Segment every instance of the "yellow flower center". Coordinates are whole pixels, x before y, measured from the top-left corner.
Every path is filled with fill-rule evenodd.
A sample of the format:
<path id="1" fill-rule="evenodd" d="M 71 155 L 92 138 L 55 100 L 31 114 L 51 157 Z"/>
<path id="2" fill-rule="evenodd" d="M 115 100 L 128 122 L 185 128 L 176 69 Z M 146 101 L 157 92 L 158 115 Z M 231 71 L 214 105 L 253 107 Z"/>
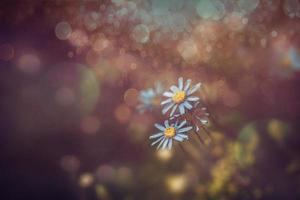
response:
<path id="1" fill-rule="evenodd" d="M 174 127 L 169 127 L 165 129 L 164 133 L 165 137 L 171 138 L 171 137 L 175 136 L 176 130 Z"/>
<path id="2" fill-rule="evenodd" d="M 186 95 L 185 91 L 177 91 L 173 96 L 172 98 L 173 102 L 178 104 L 179 103 L 183 102 L 185 100 L 186 96 Z"/>

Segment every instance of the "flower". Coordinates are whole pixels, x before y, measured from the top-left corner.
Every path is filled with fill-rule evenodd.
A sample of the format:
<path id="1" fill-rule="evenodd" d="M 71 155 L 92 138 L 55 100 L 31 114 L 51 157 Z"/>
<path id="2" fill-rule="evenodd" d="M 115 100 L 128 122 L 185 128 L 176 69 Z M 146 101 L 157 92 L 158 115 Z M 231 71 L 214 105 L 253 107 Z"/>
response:
<path id="1" fill-rule="evenodd" d="M 163 90 L 162 86 L 159 81 L 158 83 L 157 81 L 155 88 L 151 88 L 144 90 L 140 91 L 139 98 L 139 99 L 141 103 L 137 108 L 141 113 L 145 112 L 147 110 L 151 110 L 158 106 L 160 101 L 160 95 L 162 94 Z"/>
<path id="2" fill-rule="evenodd" d="M 185 120 L 193 127 L 196 132 L 197 132 L 201 129 L 198 127 L 202 127 L 208 124 L 209 118 L 209 113 L 207 112 L 207 108 L 200 105 L 200 102 L 196 102 L 198 103 L 195 103 L 192 109 L 188 112 L 183 115 L 177 114 L 170 118 L 170 120 L 175 120 L 173 119 Z"/>
<path id="3" fill-rule="evenodd" d="M 177 113 L 179 113 L 175 111 L 179 111 L 180 115 L 182 115 L 186 113 L 185 109 L 189 110 L 192 109 L 194 104 L 198 102 L 200 98 L 195 96 L 190 96 L 199 89 L 201 85 L 201 83 L 199 83 L 190 88 L 191 81 L 189 78 L 186 82 L 184 86 L 183 82 L 183 78 L 181 76 L 178 80 L 178 87 L 174 85 L 173 84 L 170 88 L 171 92 L 169 91 L 163 93 L 163 97 L 164 96 L 169 98 L 161 102 L 161 105 L 164 105 L 162 112 L 163 114 L 167 113 L 172 107 L 171 113 L 170 111 L 170 116 L 172 116 Z"/>
<path id="4" fill-rule="evenodd" d="M 185 134 L 194 127 L 190 126 L 183 127 L 185 126 L 187 122 L 185 120 L 178 124 L 178 120 L 175 124 L 172 124 L 170 125 L 168 120 L 164 121 L 164 126 L 159 124 L 155 124 L 155 127 L 161 131 L 161 132 L 155 134 L 150 136 L 149 139 L 157 139 L 151 144 L 152 146 L 158 143 L 157 149 L 162 148 L 160 149 L 164 149 L 168 148 L 170 150 L 172 147 L 173 140 L 175 140 L 181 142 L 188 139 L 188 136 Z"/>
<path id="5" fill-rule="evenodd" d="M 199 130 L 199 125 L 203 127 L 205 125 L 207 125 L 209 120 L 208 121 L 209 114 L 206 107 L 199 106 L 198 107 L 199 103 L 197 103 L 194 105 L 193 114 L 192 112 L 193 118 L 192 122 L 195 128 L 196 132 L 200 131 Z"/>

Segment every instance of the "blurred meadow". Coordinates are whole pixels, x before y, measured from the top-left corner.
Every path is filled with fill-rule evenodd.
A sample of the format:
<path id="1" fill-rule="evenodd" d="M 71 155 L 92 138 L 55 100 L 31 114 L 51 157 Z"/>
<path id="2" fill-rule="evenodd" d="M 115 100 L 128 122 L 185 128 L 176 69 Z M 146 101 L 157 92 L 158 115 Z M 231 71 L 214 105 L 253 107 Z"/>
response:
<path id="1" fill-rule="evenodd" d="M 0 0 L 0 7 L 0 152 L 0 178 L 1 188 L 0 199 L 7 200 L 31 199 L 58 200 L 224 200 L 282 199 L 295 200 L 300 198 L 300 89 L 300 0 Z M 176 142 L 171 150 L 158 150 L 150 145 L 149 136 L 155 133 L 154 123 L 162 123 L 165 118 L 160 112 L 138 112 L 140 92 L 160 82 L 166 89 L 177 82 L 178 77 L 190 78 L 194 83 L 201 82 L 203 87 L 196 93 L 205 104 L 210 114 L 207 129 L 209 134 L 201 130 L 201 143 L 194 134 L 180 147 Z"/>

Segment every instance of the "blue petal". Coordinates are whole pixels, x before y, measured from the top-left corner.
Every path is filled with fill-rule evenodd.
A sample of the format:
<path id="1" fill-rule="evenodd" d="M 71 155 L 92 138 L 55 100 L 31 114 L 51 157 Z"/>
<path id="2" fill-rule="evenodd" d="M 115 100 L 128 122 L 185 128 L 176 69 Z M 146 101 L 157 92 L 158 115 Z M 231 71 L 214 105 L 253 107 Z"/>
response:
<path id="1" fill-rule="evenodd" d="M 179 89 L 177 86 L 173 85 L 170 87 L 170 90 L 174 93 L 180 90 Z"/>
<path id="2" fill-rule="evenodd" d="M 165 127 L 168 128 L 170 126 L 168 120 L 165 120 L 164 123 Z"/>
<path id="3" fill-rule="evenodd" d="M 181 76 L 178 80 L 178 86 L 179 90 L 183 90 L 183 79 Z"/>
<path id="4" fill-rule="evenodd" d="M 184 138 L 183 138 L 178 135 L 174 136 L 174 139 L 180 142 L 184 141 Z"/>
<path id="5" fill-rule="evenodd" d="M 171 103 L 172 102 L 172 98 L 169 98 L 161 102 L 161 105 L 168 104 L 166 103 Z"/>
<path id="6" fill-rule="evenodd" d="M 165 105 L 164 109 L 163 107 L 162 113 L 165 114 L 167 112 L 168 112 L 169 109 L 173 106 L 174 106 L 174 103 L 169 104 Z"/>
<path id="7" fill-rule="evenodd" d="M 184 89 L 184 90 L 186 93 L 191 83 L 191 79 L 188 79 L 186 82 Z"/>
<path id="8" fill-rule="evenodd" d="M 162 132 L 159 133 L 155 134 L 150 136 L 149 139 L 153 139 L 161 136 L 165 134 Z"/>
<path id="9" fill-rule="evenodd" d="M 169 140 L 168 149 L 171 150 L 172 146 L 172 139 Z"/>
<path id="10" fill-rule="evenodd" d="M 183 120 L 177 128 L 178 129 L 179 129 L 184 125 L 185 125 L 187 121 L 185 119 L 184 122 Z"/>
<path id="11" fill-rule="evenodd" d="M 141 96 L 145 98 L 150 98 L 154 96 L 155 96 L 155 94 L 153 90 L 154 89 L 147 89 L 149 90 L 145 90 L 141 91 Z"/>
<path id="12" fill-rule="evenodd" d="M 155 123 L 154 126 L 158 129 L 162 131 L 165 131 L 165 127 L 162 126 L 162 125 Z"/>
<path id="13" fill-rule="evenodd" d="M 184 134 L 178 134 L 176 135 L 184 139 L 188 139 L 188 136 Z"/>
<path id="14" fill-rule="evenodd" d="M 177 104 L 175 105 L 174 106 L 170 114 L 170 116 L 174 116 L 173 115 L 178 106 Z"/>
<path id="15" fill-rule="evenodd" d="M 165 137 L 160 137 L 160 138 L 153 142 L 151 145 L 152 147 L 154 145 L 163 139 Z"/>
<path id="16" fill-rule="evenodd" d="M 151 96 L 155 96 L 155 93 L 153 89 L 149 89 L 148 91 L 148 95 Z"/>
<path id="17" fill-rule="evenodd" d="M 191 109 L 193 108 L 191 104 L 187 101 L 186 101 L 183 103 L 186 108 L 190 110 Z"/>
<path id="18" fill-rule="evenodd" d="M 163 138 L 157 147 L 158 150 L 160 147 L 166 139 L 164 136 Z"/>
<path id="19" fill-rule="evenodd" d="M 186 127 L 178 130 L 177 132 L 179 133 L 183 133 L 188 131 L 192 129 L 192 126 L 188 126 L 190 127 Z"/>
<path id="20" fill-rule="evenodd" d="M 199 83 L 197 84 L 191 88 L 188 92 L 188 95 L 190 95 L 197 91 L 201 86 L 201 83 Z"/>
<path id="21" fill-rule="evenodd" d="M 165 92 L 164 91 L 163 96 L 169 97 L 173 97 L 174 94 L 171 92 Z"/>
<path id="22" fill-rule="evenodd" d="M 163 149 L 165 149 L 167 146 L 170 139 L 168 137 L 164 142 L 162 148 Z"/>
<path id="23" fill-rule="evenodd" d="M 200 98 L 199 97 L 191 96 L 186 99 L 189 101 L 198 101 Z"/>
<path id="24" fill-rule="evenodd" d="M 149 95 L 147 95 L 149 94 L 144 91 L 141 91 L 140 94 L 140 98 L 143 99 L 148 98 Z"/>
<path id="25" fill-rule="evenodd" d="M 179 110 L 181 115 L 185 114 L 185 112 L 184 105 L 182 104 L 179 105 Z"/>

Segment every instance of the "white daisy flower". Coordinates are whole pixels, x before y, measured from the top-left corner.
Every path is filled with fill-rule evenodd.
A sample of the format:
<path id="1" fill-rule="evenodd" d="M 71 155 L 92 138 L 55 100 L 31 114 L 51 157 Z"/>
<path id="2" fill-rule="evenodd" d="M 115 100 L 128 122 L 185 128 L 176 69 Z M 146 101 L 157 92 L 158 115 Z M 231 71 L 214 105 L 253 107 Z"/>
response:
<path id="1" fill-rule="evenodd" d="M 163 93 L 163 96 L 168 97 L 167 99 L 161 102 L 162 103 L 160 104 L 164 106 L 162 112 L 164 114 L 166 114 L 170 109 L 170 116 L 174 116 L 173 115 L 178 113 L 181 115 L 185 114 L 186 110 L 190 110 L 192 109 L 194 104 L 198 102 L 199 102 L 200 98 L 192 95 L 193 94 L 200 88 L 201 84 L 202 83 L 199 83 L 191 87 L 190 88 L 191 82 L 189 78 L 184 85 L 183 80 L 181 76 L 178 80 L 178 86 L 174 85 L 171 86 L 169 91 Z"/>
<path id="2" fill-rule="evenodd" d="M 149 139 L 155 139 L 155 141 L 151 144 L 152 146 L 156 144 L 158 144 L 157 149 L 166 149 L 166 148 L 170 150 L 172 148 L 173 140 L 175 140 L 179 142 L 183 142 L 183 141 L 188 139 L 187 132 L 191 130 L 194 127 L 190 126 L 185 126 L 187 122 L 185 121 L 180 122 L 182 123 L 178 123 L 172 124 L 170 125 L 168 120 L 167 119 L 164 123 L 164 125 L 156 124 L 155 125 L 156 128 L 160 130 L 161 131 L 157 133 L 150 136 Z"/>
<path id="3" fill-rule="evenodd" d="M 161 99 L 161 95 L 163 91 L 163 88 L 159 81 L 158 83 L 157 81 L 155 88 L 151 88 L 144 90 L 140 91 L 139 97 L 139 101 L 142 103 L 138 105 L 137 108 L 140 112 L 141 113 L 145 112 L 147 110 L 153 110 L 154 108 L 159 106 L 159 103 Z"/>

